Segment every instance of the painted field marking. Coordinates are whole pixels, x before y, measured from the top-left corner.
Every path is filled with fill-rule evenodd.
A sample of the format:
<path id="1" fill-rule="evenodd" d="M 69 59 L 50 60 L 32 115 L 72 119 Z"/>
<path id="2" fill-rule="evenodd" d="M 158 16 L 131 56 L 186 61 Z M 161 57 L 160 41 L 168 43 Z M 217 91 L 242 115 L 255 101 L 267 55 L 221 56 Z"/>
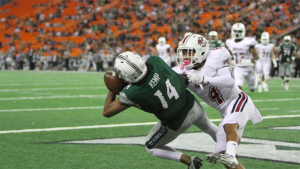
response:
<path id="1" fill-rule="evenodd" d="M 286 130 L 300 130 L 300 126 L 292 126 L 288 127 L 273 127 L 269 129 L 273 129 Z"/>
<path id="2" fill-rule="evenodd" d="M 60 98 L 68 98 L 85 97 L 97 97 L 97 96 L 106 98 L 105 97 L 104 95 L 87 95 L 69 96 L 64 96 L 58 95 L 60 96 L 53 96 L 35 97 L 23 97 L 5 98 L 0 98 L 0 102 L 2 100 L 24 100 L 29 99 L 27 100 L 40 99 L 45 99 Z M 268 102 L 281 101 L 296 101 L 300 100 L 300 98 L 288 98 L 284 99 L 273 99 L 257 100 L 253 100 L 253 102 Z M 74 88 L 47 88 L 47 90 L 67 90 L 65 89 L 74 90 L 81 90 L 88 89 L 85 87 L 76 87 Z M 25 91 L 33 90 L 40 91 L 38 90 L 43 90 L 43 88 L 37 88 L 33 89 L 29 89 Z M 108 89 L 105 87 L 92 87 L 91 89 L 95 88 L 99 89 Z M 203 105 L 207 105 L 206 103 L 202 102 L 200 103 Z M 270 109 L 276 110 L 279 108 L 271 108 Z M 0 91 L 1 93 L 1 88 Z"/>
<path id="3" fill-rule="evenodd" d="M 98 89 L 108 89 L 105 87 L 63 87 L 61 88 L 39 88 L 23 89 L 0 89 L 0 92 L 12 92 L 27 91 L 37 91 L 52 90 L 83 90 Z"/>
<path id="4" fill-rule="evenodd" d="M 279 110 L 279 108 L 260 108 L 259 111 L 263 111 L 272 110 Z"/>
<path id="5" fill-rule="evenodd" d="M 41 129 L 28 129 L 16 130 L 12 130 L 0 131 L 0 134 L 19 133 L 32 132 L 55 131 L 70 130 L 86 129 L 105 128 L 121 127 L 136 126 L 142 126 L 153 125 L 157 123 L 158 122 L 145 122 L 143 123 L 134 123 L 118 124 L 102 125 L 86 126 L 68 127 L 47 128 Z M 270 119 L 285 118 L 289 118 L 300 117 L 300 115 L 284 115 L 280 116 L 264 116 L 263 119 Z M 223 119 L 211 119 L 212 122 L 219 122 Z"/>
<path id="6" fill-rule="evenodd" d="M 67 99 L 72 98 L 106 98 L 107 95 L 79 95 L 71 96 L 67 95 L 69 96 L 48 96 L 32 97 L 23 97 L 7 98 L 0 98 L 0 101 L 11 100 L 29 100 L 46 99 L 62 99 L 69 98 Z"/>
<path id="7" fill-rule="evenodd" d="M 240 151 L 239 153 L 239 157 L 251 158 L 252 159 L 267 161 L 288 163 L 300 165 L 299 161 L 300 151 L 299 152 L 300 144 L 298 143 L 293 143 L 282 141 L 275 141 L 262 139 L 246 138 L 242 138 L 241 143 L 239 146 Z M 203 153 L 210 153 L 215 151 L 215 143 L 211 137 L 207 134 L 203 132 L 195 132 L 191 133 L 183 133 L 176 138 L 175 140 L 168 144 L 176 149 L 181 150 Z M 107 138 L 84 140 L 78 140 L 55 142 L 62 144 L 102 145 L 138 145 L 145 146 L 146 136 L 127 136 L 123 137 Z M 289 150 L 282 150 L 277 148 L 278 146 L 285 147 L 289 147 Z M 214 168 L 222 168 L 220 163 L 219 166 L 215 166 Z M 270 167 L 274 168 L 275 165 Z M 298 168 L 297 166 L 292 168 Z"/>
<path id="8" fill-rule="evenodd" d="M 74 83 L 78 81 L 76 81 L 73 83 L 69 83 L 71 82 L 67 83 L 62 82 L 56 83 L 51 82 L 47 83 L 12 83 L 4 84 L 0 84 L 0 86 L 53 86 L 68 85 L 98 85 L 102 83 L 103 82 L 84 83 Z"/>
<path id="9" fill-rule="evenodd" d="M 0 112 L 15 112 L 30 111 L 47 111 L 62 110 L 74 110 L 89 109 L 101 109 L 104 107 L 68 107 L 64 108 L 44 108 L 28 109 L 12 109 L 0 110 Z"/>
<path id="10" fill-rule="evenodd" d="M 257 100 L 253 100 L 253 102 L 267 102 L 280 101 L 280 102 L 283 101 L 295 101 L 300 100 L 300 98 L 288 98 L 284 99 L 271 99 Z"/>

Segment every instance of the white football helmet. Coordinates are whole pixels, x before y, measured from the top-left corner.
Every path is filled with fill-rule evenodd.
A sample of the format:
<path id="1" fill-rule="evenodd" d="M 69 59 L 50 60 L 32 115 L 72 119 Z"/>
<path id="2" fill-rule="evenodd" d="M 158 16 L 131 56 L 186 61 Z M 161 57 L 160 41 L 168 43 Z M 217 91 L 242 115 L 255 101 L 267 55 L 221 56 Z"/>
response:
<path id="1" fill-rule="evenodd" d="M 289 45 L 291 42 L 291 36 L 287 35 L 286 36 L 285 35 L 283 39 L 285 43 L 287 45 Z"/>
<path id="2" fill-rule="evenodd" d="M 162 46 L 166 44 L 166 38 L 165 37 L 161 37 L 158 39 L 158 43 Z"/>
<path id="3" fill-rule="evenodd" d="M 236 23 L 232 26 L 231 33 L 232 38 L 239 39 L 243 39 L 245 36 L 246 30 L 244 24 L 240 23 Z"/>
<path id="4" fill-rule="evenodd" d="M 212 42 L 214 42 L 218 40 L 218 33 L 215 31 L 210 31 L 208 35 L 209 35 L 209 40 Z"/>
<path id="5" fill-rule="evenodd" d="M 145 63 L 146 61 L 140 56 L 136 53 L 134 53 L 130 51 L 127 51 L 122 53 L 116 57 L 114 66 L 114 70 L 118 75 L 118 76 L 126 81 L 126 82 L 131 83 L 135 83 L 142 79 L 146 74 L 147 71 L 147 67 Z"/>
<path id="6" fill-rule="evenodd" d="M 269 33 L 267 32 L 263 32 L 261 35 L 261 42 L 264 46 L 265 45 L 269 44 Z"/>
<path id="7" fill-rule="evenodd" d="M 182 42 L 179 46 L 177 50 L 177 60 L 178 64 L 182 66 L 188 68 L 186 69 L 191 69 L 196 66 L 196 64 L 202 63 L 207 57 L 209 49 L 209 44 L 207 40 L 202 36 L 198 34 L 192 34 L 187 36 L 180 42 Z"/>

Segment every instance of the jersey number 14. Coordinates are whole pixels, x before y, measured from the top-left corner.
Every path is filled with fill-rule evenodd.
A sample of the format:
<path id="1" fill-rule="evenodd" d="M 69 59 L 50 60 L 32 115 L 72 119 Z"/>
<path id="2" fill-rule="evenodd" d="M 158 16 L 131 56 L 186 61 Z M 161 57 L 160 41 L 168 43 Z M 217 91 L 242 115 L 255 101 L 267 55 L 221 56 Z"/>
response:
<path id="1" fill-rule="evenodd" d="M 167 79 L 165 83 L 166 84 L 167 92 L 168 99 L 170 99 L 174 97 L 175 97 L 175 101 L 176 100 L 180 97 L 179 96 L 178 92 L 177 92 L 175 87 L 171 84 L 169 79 Z M 158 97 L 162 104 L 163 108 L 163 109 L 167 109 L 168 108 L 168 104 L 165 98 L 160 90 L 157 90 L 154 95 Z"/>

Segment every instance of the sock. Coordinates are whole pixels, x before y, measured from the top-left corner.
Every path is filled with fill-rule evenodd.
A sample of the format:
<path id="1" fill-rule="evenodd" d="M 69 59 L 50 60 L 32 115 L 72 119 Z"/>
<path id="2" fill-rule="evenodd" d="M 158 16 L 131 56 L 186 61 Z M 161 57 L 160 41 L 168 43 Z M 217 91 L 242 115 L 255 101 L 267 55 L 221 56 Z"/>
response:
<path id="1" fill-rule="evenodd" d="M 233 141 L 228 141 L 227 143 L 226 154 L 229 154 L 235 157 L 237 152 L 237 148 L 238 146 L 237 142 Z"/>

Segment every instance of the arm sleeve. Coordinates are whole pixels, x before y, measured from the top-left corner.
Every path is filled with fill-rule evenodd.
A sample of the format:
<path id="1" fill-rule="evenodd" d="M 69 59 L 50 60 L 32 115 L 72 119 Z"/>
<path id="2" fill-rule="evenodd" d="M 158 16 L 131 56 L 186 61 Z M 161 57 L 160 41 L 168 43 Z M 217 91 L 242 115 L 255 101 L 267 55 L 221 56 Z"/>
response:
<path id="1" fill-rule="evenodd" d="M 234 87 L 235 83 L 235 81 L 233 77 L 233 75 L 231 71 L 228 67 L 224 67 L 224 68 L 219 69 L 217 73 L 217 76 L 213 77 L 205 76 L 204 79 L 204 84 L 208 84 L 208 83 L 213 85 L 217 87 L 231 88 Z"/>

